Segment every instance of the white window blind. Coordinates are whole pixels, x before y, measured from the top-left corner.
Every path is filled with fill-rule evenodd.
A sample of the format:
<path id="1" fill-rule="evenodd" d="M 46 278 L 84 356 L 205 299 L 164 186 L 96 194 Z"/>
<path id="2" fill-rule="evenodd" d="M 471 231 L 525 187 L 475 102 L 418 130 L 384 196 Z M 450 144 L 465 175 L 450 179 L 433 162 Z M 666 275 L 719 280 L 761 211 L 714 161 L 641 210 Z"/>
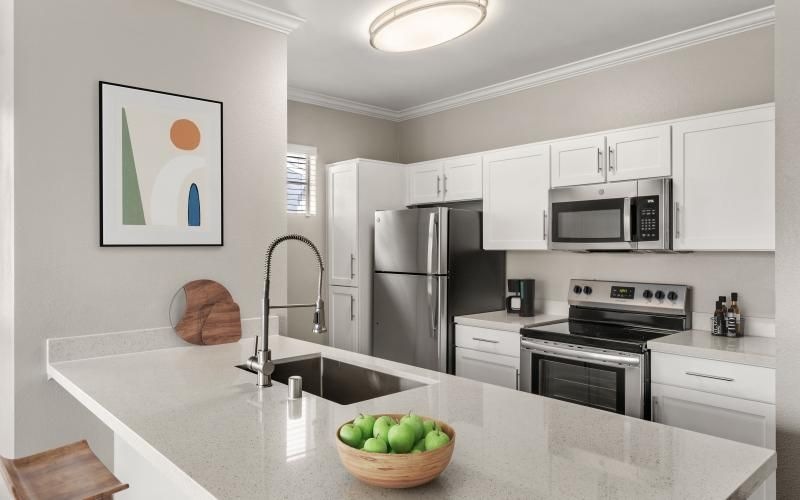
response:
<path id="1" fill-rule="evenodd" d="M 287 184 L 287 212 L 292 214 L 316 215 L 316 148 L 289 144 L 286 162 Z"/>

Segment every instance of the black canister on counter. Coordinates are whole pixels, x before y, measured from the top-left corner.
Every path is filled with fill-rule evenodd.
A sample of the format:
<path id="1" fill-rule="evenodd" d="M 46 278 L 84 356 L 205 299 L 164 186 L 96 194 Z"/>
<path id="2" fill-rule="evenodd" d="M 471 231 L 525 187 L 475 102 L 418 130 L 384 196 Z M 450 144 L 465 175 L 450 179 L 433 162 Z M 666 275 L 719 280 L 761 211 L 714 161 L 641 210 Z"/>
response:
<path id="1" fill-rule="evenodd" d="M 534 316 L 535 286 L 535 279 L 521 279 L 519 284 L 520 300 L 520 305 L 519 316 L 524 317 L 529 317 Z"/>
<path id="2" fill-rule="evenodd" d="M 712 335 L 717 336 L 725 336 L 724 328 L 726 319 L 726 312 L 720 300 L 716 301 L 715 310 L 712 316 L 712 322 L 711 331 Z"/>

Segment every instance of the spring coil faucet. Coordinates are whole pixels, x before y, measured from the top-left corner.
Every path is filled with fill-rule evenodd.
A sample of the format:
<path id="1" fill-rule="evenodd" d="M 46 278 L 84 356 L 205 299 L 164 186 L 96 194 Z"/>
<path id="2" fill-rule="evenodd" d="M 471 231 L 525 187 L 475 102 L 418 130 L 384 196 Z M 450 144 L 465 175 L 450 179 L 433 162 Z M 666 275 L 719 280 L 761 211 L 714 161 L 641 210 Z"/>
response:
<path id="1" fill-rule="evenodd" d="M 264 284 L 262 304 L 261 326 L 263 345 L 259 350 L 258 336 L 256 337 L 255 352 L 247 361 L 246 366 L 257 374 L 257 385 L 263 387 L 271 386 L 271 376 L 274 370 L 274 365 L 271 360 L 271 352 L 268 345 L 269 325 L 269 313 L 271 309 L 314 307 L 313 325 L 312 331 L 317 334 L 326 334 L 324 302 L 322 298 L 322 280 L 324 268 L 322 257 L 316 246 L 306 237 L 296 234 L 288 234 L 275 239 L 271 242 L 265 255 L 264 274 Z M 291 304 L 275 306 L 271 306 L 269 298 L 272 254 L 278 245 L 290 239 L 304 243 L 312 249 L 317 259 L 319 269 L 318 282 L 318 293 L 315 303 L 305 304 Z"/>

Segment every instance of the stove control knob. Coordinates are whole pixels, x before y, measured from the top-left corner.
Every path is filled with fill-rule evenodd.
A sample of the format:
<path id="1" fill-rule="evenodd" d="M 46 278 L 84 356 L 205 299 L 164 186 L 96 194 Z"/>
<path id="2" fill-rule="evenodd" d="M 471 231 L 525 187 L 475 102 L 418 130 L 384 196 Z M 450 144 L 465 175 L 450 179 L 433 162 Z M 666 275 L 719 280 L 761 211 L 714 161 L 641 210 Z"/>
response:
<path id="1" fill-rule="evenodd" d="M 651 290 L 647 289 L 648 290 L 644 290 L 643 295 L 644 298 L 647 299 L 651 299 L 653 295 L 653 293 Z"/>
<path id="2" fill-rule="evenodd" d="M 665 296 L 664 292 L 660 290 L 659 290 L 655 292 L 655 298 L 659 300 L 663 300 Z"/>
<path id="3" fill-rule="evenodd" d="M 591 295 L 592 292 L 592 288 L 588 286 L 584 286 L 583 291 L 583 293 L 587 295 Z"/>
<path id="4" fill-rule="evenodd" d="M 576 294 L 581 294 L 582 290 L 582 287 L 577 285 L 573 288 L 573 292 Z"/>
<path id="5" fill-rule="evenodd" d="M 671 291 L 667 294 L 667 298 L 672 301 L 674 301 L 678 299 L 678 295 L 675 291 Z"/>

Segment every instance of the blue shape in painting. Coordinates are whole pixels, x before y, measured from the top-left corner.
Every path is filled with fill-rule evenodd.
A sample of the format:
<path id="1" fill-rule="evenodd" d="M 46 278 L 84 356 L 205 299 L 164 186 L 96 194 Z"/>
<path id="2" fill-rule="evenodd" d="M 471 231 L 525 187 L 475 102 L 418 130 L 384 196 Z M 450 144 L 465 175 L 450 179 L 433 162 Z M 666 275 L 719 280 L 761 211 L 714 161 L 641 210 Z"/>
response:
<path id="1" fill-rule="evenodd" d="M 199 191 L 197 185 L 193 183 L 190 187 L 188 199 L 188 226 L 200 226 L 201 215 Z"/>

